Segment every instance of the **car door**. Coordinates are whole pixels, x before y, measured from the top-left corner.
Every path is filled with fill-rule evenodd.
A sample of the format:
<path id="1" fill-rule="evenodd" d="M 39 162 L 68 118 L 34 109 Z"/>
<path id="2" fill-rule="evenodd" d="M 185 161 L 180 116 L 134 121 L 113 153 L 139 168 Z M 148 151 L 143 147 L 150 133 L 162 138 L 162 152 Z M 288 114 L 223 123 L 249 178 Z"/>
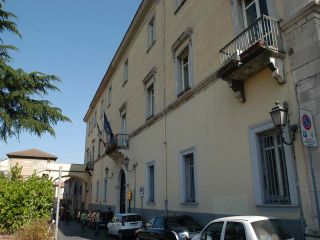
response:
<path id="1" fill-rule="evenodd" d="M 246 233 L 244 224 L 240 222 L 232 221 L 227 221 L 226 224 L 224 235 L 224 240 L 247 240 Z M 250 239 L 249 239 L 248 240 L 252 240 Z"/>
<path id="2" fill-rule="evenodd" d="M 162 217 L 155 217 L 153 224 L 153 225 L 147 232 L 147 236 L 146 236 L 148 240 L 158 240 L 163 239 L 164 223 L 164 218 Z"/>
<path id="3" fill-rule="evenodd" d="M 114 224 L 114 233 L 112 234 L 117 235 L 118 235 L 120 228 L 121 230 L 122 224 L 122 218 L 125 216 L 120 216 L 118 215 Z"/>
<path id="4" fill-rule="evenodd" d="M 224 226 L 224 222 L 222 221 L 220 222 L 214 222 L 206 227 L 202 232 L 200 238 L 202 240 L 221 240 L 223 227 Z"/>
<path id="5" fill-rule="evenodd" d="M 141 239 L 147 240 L 151 239 L 149 238 L 150 236 L 149 231 L 151 231 L 152 230 L 155 218 L 151 218 L 145 225 L 142 229 L 138 230 L 139 234 L 138 232 L 138 237 Z"/>

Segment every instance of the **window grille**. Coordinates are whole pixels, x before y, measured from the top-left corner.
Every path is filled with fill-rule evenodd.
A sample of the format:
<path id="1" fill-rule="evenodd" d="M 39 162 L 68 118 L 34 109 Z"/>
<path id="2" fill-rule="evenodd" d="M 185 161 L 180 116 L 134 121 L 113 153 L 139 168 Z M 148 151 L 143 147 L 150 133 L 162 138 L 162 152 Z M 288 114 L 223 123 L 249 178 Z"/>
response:
<path id="1" fill-rule="evenodd" d="M 290 197 L 287 170 L 285 155 L 283 145 L 281 141 L 281 137 L 279 133 L 270 132 L 260 136 L 261 146 L 261 162 L 262 178 L 263 182 L 264 204 L 290 204 Z"/>

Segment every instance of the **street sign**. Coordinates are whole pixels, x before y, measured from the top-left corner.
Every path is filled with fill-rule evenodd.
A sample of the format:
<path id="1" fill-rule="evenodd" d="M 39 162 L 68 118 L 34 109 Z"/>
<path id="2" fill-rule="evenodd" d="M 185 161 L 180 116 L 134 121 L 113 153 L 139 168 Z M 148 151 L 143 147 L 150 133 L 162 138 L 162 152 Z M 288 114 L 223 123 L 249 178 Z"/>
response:
<path id="1" fill-rule="evenodd" d="M 144 195 L 144 187 L 140 187 L 139 192 L 140 197 L 143 197 Z"/>
<path id="2" fill-rule="evenodd" d="M 314 126 L 312 115 L 311 111 L 300 109 L 300 116 L 301 134 L 302 140 L 304 145 L 310 147 L 317 147 L 318 145 L 317 138 Z"/>

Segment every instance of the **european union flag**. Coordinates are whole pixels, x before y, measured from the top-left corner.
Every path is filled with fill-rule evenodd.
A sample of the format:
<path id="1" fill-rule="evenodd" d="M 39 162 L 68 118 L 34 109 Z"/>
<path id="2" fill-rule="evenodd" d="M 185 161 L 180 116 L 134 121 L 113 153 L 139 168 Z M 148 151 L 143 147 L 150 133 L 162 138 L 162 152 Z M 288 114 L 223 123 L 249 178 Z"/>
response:
<path id="1" fill-rule="evenodd" d="M 109 135 L 110 142 L 113 143 L 114 139 L 114 135 L 111 128 L 110 124 L 105 113 L 104 114 L 104 129 L 107 134 L 108 135 Z"/>

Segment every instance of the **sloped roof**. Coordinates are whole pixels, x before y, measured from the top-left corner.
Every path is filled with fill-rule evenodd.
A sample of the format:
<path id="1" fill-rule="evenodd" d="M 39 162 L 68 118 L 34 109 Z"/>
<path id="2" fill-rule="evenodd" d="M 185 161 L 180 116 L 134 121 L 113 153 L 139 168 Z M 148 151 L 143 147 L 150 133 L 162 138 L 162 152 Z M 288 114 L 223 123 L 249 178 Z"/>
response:
<path id="1" fill-rule="evenodd" d="M 22 158 L 31 158 L 48 160 L 56 160 L 57 158 L 57 157 L 53 155 L 39 150 L 35 148 L 34 148 L 32 149 L 31 149 L 20 151 L 8 153 L 7 154 L 8 157 L 11 158 L 17 157 Z"/>

